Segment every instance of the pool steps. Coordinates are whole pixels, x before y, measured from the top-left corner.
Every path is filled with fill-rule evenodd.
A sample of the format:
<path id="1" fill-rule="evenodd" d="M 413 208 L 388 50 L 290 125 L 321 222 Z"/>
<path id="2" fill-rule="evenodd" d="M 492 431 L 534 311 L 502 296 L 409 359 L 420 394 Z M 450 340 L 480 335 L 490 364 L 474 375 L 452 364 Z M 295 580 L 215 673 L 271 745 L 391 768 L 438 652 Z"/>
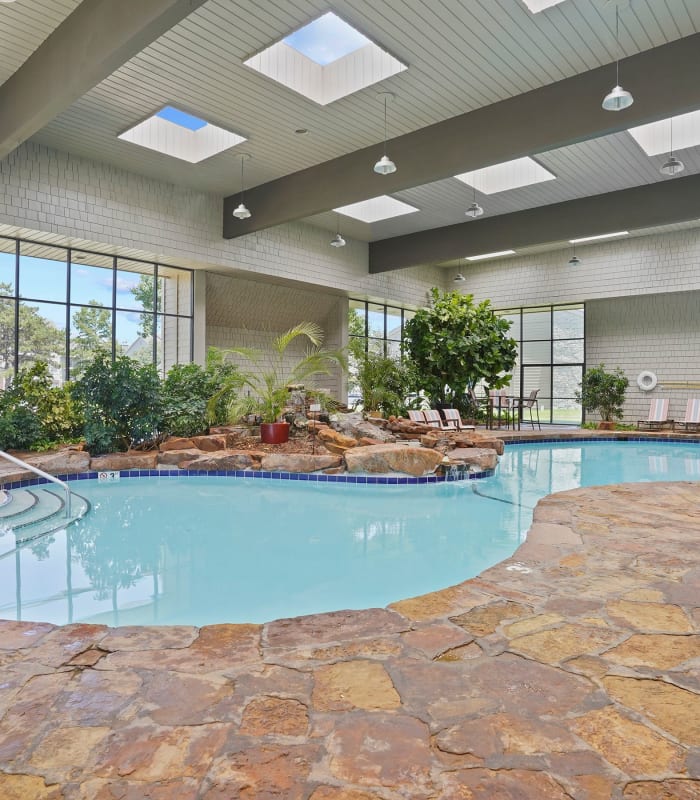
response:
<path id="1" fill-rule="evenodd" d="M 64 514 L 65 502 L 63 492 L 53 490 L 46 485 L 35 485 L 30 488 L 14 488 L 6 491 L 9 501 L 0 506 L 0 557 L 5 554 L 14 550 L 17 545 L 64 528 L 82 518 L 90 509 L 89 501 L 75 492 L 71 492 L 71 515 L 67 519 Z"/>

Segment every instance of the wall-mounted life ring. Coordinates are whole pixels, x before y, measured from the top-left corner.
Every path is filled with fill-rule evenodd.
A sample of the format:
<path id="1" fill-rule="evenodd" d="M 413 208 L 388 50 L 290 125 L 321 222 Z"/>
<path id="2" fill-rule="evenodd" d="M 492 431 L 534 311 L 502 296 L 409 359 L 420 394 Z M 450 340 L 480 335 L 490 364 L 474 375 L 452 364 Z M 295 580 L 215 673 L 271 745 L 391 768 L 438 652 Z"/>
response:
<path id="1" fill-rule="evenodd" d="M 637 386 L 643 391 L 651 391 L 656 387 L 658 380 L 656 374 L 650 371 L 641 371 L 637 378 Z"/>

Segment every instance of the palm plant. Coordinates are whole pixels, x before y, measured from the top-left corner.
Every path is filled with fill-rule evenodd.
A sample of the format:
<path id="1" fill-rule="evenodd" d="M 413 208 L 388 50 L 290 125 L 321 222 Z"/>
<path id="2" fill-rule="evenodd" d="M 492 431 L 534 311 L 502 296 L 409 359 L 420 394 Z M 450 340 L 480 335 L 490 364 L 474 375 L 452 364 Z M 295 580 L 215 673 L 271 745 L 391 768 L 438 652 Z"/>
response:
<path id="1" fill-rule="evenodd" d="M 252 367 L 247 371 L 242 368 L 235 384 L 222 387 L 211 399 L 209 405 L 212 410 L 223 400 L 227 402 L 229 420 L 234 421 L 250 414 L 258 415 L 264 423 L 273 423 L 278 421 L 289 400 L 288 385 L 302 384 L 318 374 L 330 374 L 332 367 L 336 365 L 346 369 L 346 357 L 342 351 L 327 350 L 322 347 L 323 331 L 316 323 L 302 322 L 274 338 L 268 350 L 243 347 L 235 347 L 222 351 L 225 356 L 240 356 Z M 300 337 L 306 337 L 308 346 L 303 356 L 294 362 L 286 355 L 288 347 Z M 237 390 L 246 386 L 250 391 L 250 396 L 242 397 Z"/>

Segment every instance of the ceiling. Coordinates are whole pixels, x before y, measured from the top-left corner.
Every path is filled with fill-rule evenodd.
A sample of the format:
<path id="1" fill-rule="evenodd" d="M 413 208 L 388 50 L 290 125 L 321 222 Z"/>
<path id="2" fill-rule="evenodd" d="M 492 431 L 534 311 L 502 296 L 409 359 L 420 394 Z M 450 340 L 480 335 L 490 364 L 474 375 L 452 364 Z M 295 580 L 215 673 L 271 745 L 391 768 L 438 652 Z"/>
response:
<path id="1" fill-rule="evenodd" d="M 146 45 L 132 36 L 130 49 L 113 47 L 129 58 L 72 96 L 66 91 L 63 108 L 47 107 L 47 117 L 31 135 L 33 141 L 162 180 L 239 199 L 241 149 L 253 156 L 245 164 L 246 201 L 254 215 L 239 231 L 255 231 L 256 198 L 269 207 L 271 218 L 280 221 L 302 218 L 335 233 L 338 217 L 331 209 L 342 202 L 345 184 L 340 166 L 354 154 L 353 170 L 362 172 L 346 202 L 386 192 L 419 208 L 420 212 L 370 225 L 340 217 L 341 230 L 347 236 L 391 247 L 391 237 L 407 237 L 447 226 L 481 225 L 490 219 L 601 194 L 668 181 L 657 170 L 664 156 L 648 157 L 625 130 L 625 113 L 599 112 L 600 101 L 615 82 L 615 3 L 610 0 L 569 0 L 532 15 L 521 0 L 433 0 L 390 0 L 386 2 L 298 0 L 251 3 L 240 0 L 208 0 L 187 5 L 186 0 L 153 0 L 152 5 L 178 5 L 178 21 Z M 487 143 L 494 132 L 484 124 L 462 148 L 465 168 L 446 172 L 436 145 L 434 175 L 430 158 L 421 153 L 421 164 L 411 164 L 412 150 L 401 145 L 423 129 L 493 106 L 585 74 L 595 75 L 595 105 L 590 114 L 606 117 L 595 129 L 567 135 L 565 145 L 536 151 L 537 160 L 557 176 L 557 180 L 491 195 L 476 194 L 486 214 L 468 223 L 463 213 L 472 200 L 472 188 L 447 175 L 490 164 Z M 242 65 L 245 59 L 330 9 L 409 66 L 407 71 L 322 107 Z M 123 0 L 20 0 L 0 4 L 0 82 L 27 73 L 33 52 L 35 70 L 58 27 L 67 53 L 80 29 L 69 15 L 78 7 L 98 22 L 108 6 L 119 7 Z M 197 164 L 189 164 L 118 139 L 117 135 L 168 103 L 248 137 L 248 142 Z M 700 32 L 699 0 L 619 0 L 620 80 L 623 86 L 634 55 L 672 43 Z M 395 96 L 388 113 L 388 153 L 395 139 L 399 154 L 397 184 L 371 172 L 383 145 L 383 112 L 378 90 L 390 90 Z M 645 104 L 645 83 L 634 84 L 635 113 L 649 121 L 700 106 L 700 93 L 682 96 L 678 109 Z M 501 123 L 500 138 L 520 156 L 519 125 L 525 125 L 528 96 L 510 125 Z M 319 184 L 332 185 L 317 213 L 308 214 L 292 200 L 319 191 Z M 686 167 L 683 177 L 700 174 L 700 146 L 678 152 Z M 455 264 L 454 254 L 421 261 Z M 0 87 L 0 108 L 7 99 L 8 83 Z M 551 246 L 553 239 L 542 236 L 542 247 Z M 274 192 L 264 186 L 274 181 Z M 366 175 L 357 165 L 366 163 Z"/>

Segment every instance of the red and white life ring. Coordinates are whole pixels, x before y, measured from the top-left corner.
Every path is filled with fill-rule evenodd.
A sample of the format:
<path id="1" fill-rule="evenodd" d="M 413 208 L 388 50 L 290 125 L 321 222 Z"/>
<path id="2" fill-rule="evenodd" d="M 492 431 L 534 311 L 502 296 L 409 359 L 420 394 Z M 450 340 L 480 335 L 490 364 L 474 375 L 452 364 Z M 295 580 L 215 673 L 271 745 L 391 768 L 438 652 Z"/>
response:
<path id="1" fill-rule="evenodd" d="M 641 371 L 637 378 L 637 384 L 640 389 L 645 392 L 653 390 L 656 386 L 658 381 L 657 376 L 652 371 Z"/>

